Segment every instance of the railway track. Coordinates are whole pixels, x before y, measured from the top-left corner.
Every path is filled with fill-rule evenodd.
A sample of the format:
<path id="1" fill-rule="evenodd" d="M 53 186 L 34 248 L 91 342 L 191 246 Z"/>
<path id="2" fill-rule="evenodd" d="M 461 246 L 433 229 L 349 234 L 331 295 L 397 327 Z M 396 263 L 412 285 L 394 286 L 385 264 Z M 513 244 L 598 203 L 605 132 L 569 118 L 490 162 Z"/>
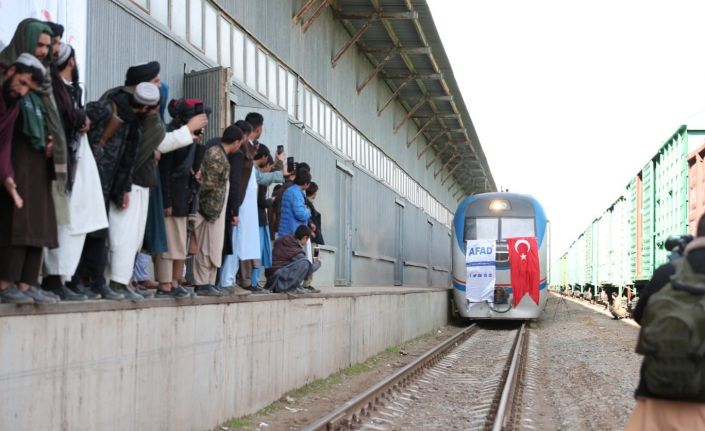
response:
<path id="1" fill-rule="evenodd" d="M 403 368 L 341 405 L 332 412 L 303 428 L 308 431 L 366 430 L 441 429 L 512 430 L 518 423 L 522 392 L 521 383 L 524 376 L 528 345 L 528 331 L 525 324 L 512 331 L 483 329 L 474 324 L 443 342 Z"/>

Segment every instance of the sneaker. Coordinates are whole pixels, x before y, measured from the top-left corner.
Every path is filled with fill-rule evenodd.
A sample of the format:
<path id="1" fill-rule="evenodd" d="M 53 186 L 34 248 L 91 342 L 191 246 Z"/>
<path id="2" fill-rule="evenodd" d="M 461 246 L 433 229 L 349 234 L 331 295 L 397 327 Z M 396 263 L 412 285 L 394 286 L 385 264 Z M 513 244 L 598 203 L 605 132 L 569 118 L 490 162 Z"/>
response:
<path id="1" fill-rule="evenodd" d="M 2 303 L 15 304 L 29 304 L 34 303 L 34 300 L 23 292 L 22 293 L 16 285 L 12 284 L 6 288 L 0 291 L 0 300 Z"/>
<path id="2" fill-rule="evenodd" d="M 245 296 L 254 293 L 237 285 L 233 285 L 232 288 L 232 294 L 236 295 Z"/>
<path id="3" fill-rule="evenodd" d="M 91 287 L 92 291 L 100 295 L 103 299 L 112 300 L 122 300 L 126 297 L 121 293 L 114 290 L 109 286 L 105 283 L 101 283 L 103 284 L 95 285 Z"/>
<path id="4" fill-rule="evenodd" d="M 322 292 L 320 290 L 315 288 L 312 286 L 305 286 L 304 289 L 307 290 L 308 293 L 318 293 Z"/>
<path id="5" fill-rule="evenodd" d="M 134 290 L 133 290 L 131 286 L 128 286 L 112 281 L 110 283 L 112 289 L 116 292 L 123 295 L 125 299 L 136 301 L 140 301 L 144 300 L 144 296 L 141 295 Z"/>
<path id="6" fill-rule="evenodd" d="M 59 302 L 61 299 L 59 295 L 51 290 L 48 290 L 37 286 L 37 290 L 41 292 L 44 296 L 56 300 L 54 301 Z"/>
<path id="7" fill-rule="evenodd" d="M 195 292 L 198 296 L 223 296 L 223 293 L 219 290 L 215 288 L 215 286 L 208 284 L 210 285 L 200 285 L 196 287 Z"/>
<path id="8" fill-rule="evenodd" d="M 141 295 L 145 298 L 151 298 L 155 297 L 156 294 L 158 289 L 147 289 L 143 287 L 144 286 L 138 284 L 138 285 L 134 286 L 134 284 L 132 287 L 135 292 Z"/>
<path id="9" fill-rule="evenodd" d="M 36 304 L 54 304 L 58 302 L 55 298 L 45 294 L 45 292 L 38 288 L 34 286 L 30 286 L 27 290 L 21 292 L 32 299 L 33 299 Z"/>

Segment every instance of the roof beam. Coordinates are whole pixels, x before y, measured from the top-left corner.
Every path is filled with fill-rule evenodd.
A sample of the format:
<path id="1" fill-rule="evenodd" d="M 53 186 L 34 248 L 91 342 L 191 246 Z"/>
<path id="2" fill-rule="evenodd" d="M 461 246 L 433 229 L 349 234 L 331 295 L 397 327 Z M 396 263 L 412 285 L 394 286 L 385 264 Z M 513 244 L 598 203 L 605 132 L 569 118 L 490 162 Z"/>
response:
<path id="1" fill-rule="evenodd" d="M 444 185 L 445 183 L 452 175 L 462 164 L 461 162 L 458 162 L 453 168 L 441 182 L 441 185 Z"/>
<path id="2" fill-rule="evenodd" d="M 441 131 L 441 132 L 434 136 L 426 145 L 418 155 L 417 153 L 417 160 L 418 160 L 431 148 L 438 138 L 439 138 L 445 134 L 446 134 L 446 131 Z"/>
<path id="3" fill-rule="evenodd" d="M 418 12 L 414 11 L 394 12 L 376 12 L 372 13 L 366 12 L 350 12 L 336 12 L 334 17 L 339 20 L 363 20 L 376 21 L 384 19 L 393 19 L 397 20 L 410 19 L 418 19 Z"/>
<path id="4" fill-rule="evenodd" d="M 421 97 L 417 103 L 409 110 L 398 124 L 394 127 L 393 131 L 395 135 L 399 130 L 413 115 L 419 109 L 430 100 L 425 97 Z"/>
<path id="5" fill-rule="evenodd" d="M 459 155 L 455 154 L 447 160 L 437 172 L 434 172 L 434 180 L 450 163 L 450 162 L 457 158 L 458 156 Z M 462 162 L 458 162 L 459 164 Z"/>
<path id="6" fill-rule="evenodd" d="M 422 47 L 399 48 L 399 54 L 431 54 L 431 47 Z M 362 49 L 362 53 L 383 53 L 387 52 L 389 48 L 382 47 L 380 48 L 366 48 Z"/>
<path id="7" fill-rule="evenodd" d="M 323 0 L 321 4 L 317 7 L 311 16 L 304 24 L 302 28 L 302 32 L 305 33 L 308 29 L 323 11 L 326 7 L 330 4 L 331 0 Z"/>
<path id="8" fill-rule="evenodd" d="M 413 143 L 424 131 L 430 124 L 437 120 L 435 116 L 433 116 L 421 127 L 411 140 L 407 142 L 407 148 L 409 148 Z"/>
<path id="9" fill-rule="evenodd" d="M 359 28 L 351 38 L 334 56 L 331 61 L 332 66 L 334 69 L 340 59 L 350 47 L 356 43 L 369 28 L 372 22 L 373 21 L 367 21 L 364 25 Z"/>
<path id="10" fill-rule="evenodd" d="M 307 1 L 303 6 L 295 15 L 293 18 L 293 23 L 296 24 L 300 18 L 301 19 L 302 19 L 304 15 L 308 10 L 314 4 L 316 0 L 307 0 Z"/>
<path id="11" fill-rule="evenodd" d="M 383 104 L 381 108 L 378 109 L 378 116 L 380 116 L 383 111 L 387 108 L 392 101 L 394 101 L 399 94 L 403 88 L 410 84 L 413 80 L 413 76 L 409 76 L 393 93 Z"/>
<path id="12" fill-rule="evenodd" d="M 453 192 L 453 198 L 457 200 L 464 192 L 463 188 L 459 188 L 454 194 Z"/>
<path id="13" fill-rule="evenodd" d="M 440 151 L 436 151 L 435 155 L 434 156 L 431 160 L 431 161 L 426 164 L 426 169 L 427 169 L 435 163 L 435 161 L 441 157 L 447 148 L 445 148 Z M 450 147 L 451 149 L 454 147 Z"/>
<path id="14" fill-rule="evenodd" d="M 410 79 L 429 80 L 438 80 L 443 79 L 443 75 L 439 73 L 411 73 L 413 74 L 405 73 L 407 74 L 399 73 L 391 74 L 383 73 L 383 79 L 405 79 L 412 78 Z"/>
<path id="15" fill-rule="evenodd" d="M 382 69 L 399 51 L 397 48 L 393 48 L 388 51 L 387 55 L 382 59 L 375 68 L 361 84 L 357 86 L 358 95 L 365 87 Z"/>

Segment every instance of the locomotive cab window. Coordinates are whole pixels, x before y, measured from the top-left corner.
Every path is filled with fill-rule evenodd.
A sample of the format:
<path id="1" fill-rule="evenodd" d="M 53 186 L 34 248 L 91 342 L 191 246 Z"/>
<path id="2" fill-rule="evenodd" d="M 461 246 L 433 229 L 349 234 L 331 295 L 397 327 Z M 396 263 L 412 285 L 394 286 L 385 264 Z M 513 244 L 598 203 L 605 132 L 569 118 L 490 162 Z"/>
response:
<path id="1" fill-rule="evenodd" d="M 465 231 L 464 240 L 482 240 L 486 239 L 503 240 L 513 237 L 528 237 L 535 236 L 535 222 L 534 218 L 505 217 L 501 218 L 483 217 L 472 218 L 468 216 L 465 220 Z"/>

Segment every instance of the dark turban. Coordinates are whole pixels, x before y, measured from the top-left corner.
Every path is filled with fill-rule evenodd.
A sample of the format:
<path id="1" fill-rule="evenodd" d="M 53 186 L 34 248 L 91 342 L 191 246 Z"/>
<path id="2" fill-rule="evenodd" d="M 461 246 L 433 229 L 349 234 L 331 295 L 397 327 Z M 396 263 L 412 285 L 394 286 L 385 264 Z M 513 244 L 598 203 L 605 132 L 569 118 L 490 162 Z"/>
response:
<path id="1" fill-rule="evenodd" d="M 60 24 L 52 22 L 47 21 L 46 23 L 50 28 L 52 32 L 54 37 L 56 37 L 63 38 L 64 30 L 64 26 Z"/>
<path id="2" fill-rule="evenodd" d="M 155 78 L 160 73 L 160 65 L 157 61 L 150 62 L 130 67 L 127 71 L 124 86 L 134 86 L 142 82 L 147 82 Z"/>

